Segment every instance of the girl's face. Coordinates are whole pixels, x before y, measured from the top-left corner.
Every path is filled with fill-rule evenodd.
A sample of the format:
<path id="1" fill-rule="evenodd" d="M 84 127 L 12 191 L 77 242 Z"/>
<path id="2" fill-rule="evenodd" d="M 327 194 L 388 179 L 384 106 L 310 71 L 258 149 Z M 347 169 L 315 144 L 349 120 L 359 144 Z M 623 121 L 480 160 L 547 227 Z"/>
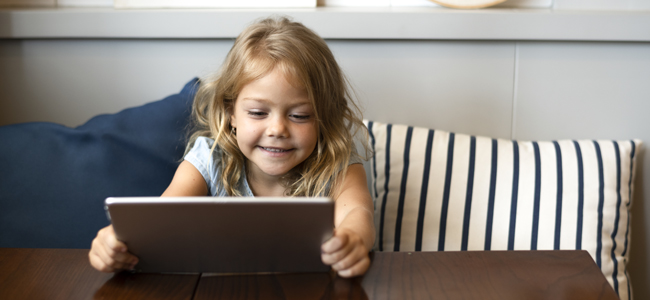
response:
<path id="1" fill-rule="evenodd" d="M 237 142 L 240 149 L 249 161 L 247 165 L 249 175 L 260 179 L 264 176 L 278 177 L 284 175 L 311 155 L 317 145 L 317 131 L 314 113 L 306 91 L 295 87 L 288 82 L 283 73 L 276 68 L 265 76 L 244 86 L 235 102 L 234 109 L 231 119 L 231 124 L 236 130 Z"/>

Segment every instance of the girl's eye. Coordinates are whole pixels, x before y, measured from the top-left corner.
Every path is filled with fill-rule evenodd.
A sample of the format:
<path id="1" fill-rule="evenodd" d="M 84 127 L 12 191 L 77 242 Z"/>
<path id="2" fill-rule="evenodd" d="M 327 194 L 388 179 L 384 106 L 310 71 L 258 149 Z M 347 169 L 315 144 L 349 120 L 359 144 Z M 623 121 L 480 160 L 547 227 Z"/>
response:
<path id="1" fill-rule="evenodd" d="M 312 116 L 308 115 L 294 114 L 293 115 L 289 115 L 293 118 L 299 120 L 307 120 Z"/>
<path id="2" fill-rule="evenodd" d="M 267 115 L 267 113 L 260 111 L 248 111 L 248 115 L 256 117 L 262 117 Z"/>

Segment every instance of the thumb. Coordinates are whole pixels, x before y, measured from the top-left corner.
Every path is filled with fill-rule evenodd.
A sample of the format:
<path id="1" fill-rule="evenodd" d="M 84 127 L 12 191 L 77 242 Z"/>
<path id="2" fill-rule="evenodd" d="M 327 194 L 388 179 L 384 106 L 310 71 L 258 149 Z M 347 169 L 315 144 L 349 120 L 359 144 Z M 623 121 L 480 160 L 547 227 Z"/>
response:
<path id="1" fill-rule="evenodd" d="M 326 253 L 332 253 L 337 251 L 344 247 L 347 244 L 348 240 L 348 234 L 343 231 L 335 231 L 334 236 L 324 243 L 322 247 L 322 251 Z"/>

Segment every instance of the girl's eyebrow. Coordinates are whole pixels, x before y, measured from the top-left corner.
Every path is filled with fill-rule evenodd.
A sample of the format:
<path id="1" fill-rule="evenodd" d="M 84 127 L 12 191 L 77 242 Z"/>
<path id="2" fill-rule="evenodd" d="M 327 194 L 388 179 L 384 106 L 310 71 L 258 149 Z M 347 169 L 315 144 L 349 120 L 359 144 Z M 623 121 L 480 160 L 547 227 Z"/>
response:
<path id="1" fill-rule="evenodd" d="M 267 99 L 251 97 L 245 97 L 240 100 L 245 101 L 253 101 L 265 104 L 269 104 L 273 102 Z M 291 104 L 291 107 L 296 107 L 306 105 L 310 105 L 312 104 L 308 101 L 298 101 L 296 102 Z"/>
<path id="2" fill-rule="evenodd" d="M 270 102 L 269 100 L 262 98 L 249 97 L 245 97 L 241 99 L 244 100 L 248 100 L 260 102 Z"/>

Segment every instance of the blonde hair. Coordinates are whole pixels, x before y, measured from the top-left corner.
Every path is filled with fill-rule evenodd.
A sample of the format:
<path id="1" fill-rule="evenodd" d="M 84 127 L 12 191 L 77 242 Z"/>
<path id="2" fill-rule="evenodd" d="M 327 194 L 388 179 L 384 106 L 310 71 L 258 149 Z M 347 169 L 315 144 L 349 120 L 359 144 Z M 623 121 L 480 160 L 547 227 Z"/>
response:
<path id="1" fill-rule="evenodd" d="M 212 151 L 218 146 L 222 151 L 219 185 L 231 196 L 241 195 L 237 188 L 241 179 L 246 158 L 239 149 L 235 135 L 230 126 L 230 120 L 238 94 L 245 85 L 264 76 L 276 68 L 283 72 L 289 82 L 305 88 L 313 107 L 318 135 L 316 149 L 308 158 L 283 177 L 283 183 L 289 196 L 326 196 L 335 197 L 337 189 L 344 178 L 351 157 L 359 156 L 354 146 L 354 137 L 363 125 L 358 106 L 354 103 L 348 83 L 324 40 L 300 23 L 281 17 L 260 20 L 247 27 L 237 38 L 219 71 L 213 78 L 202 81 L 194 101 L 192 116 L 194 129 L 188 143 L 187 152 L 198 137 L 205 136 L 215 140 Z M 369 150 L 363 143 L 367 155 Z"/>

